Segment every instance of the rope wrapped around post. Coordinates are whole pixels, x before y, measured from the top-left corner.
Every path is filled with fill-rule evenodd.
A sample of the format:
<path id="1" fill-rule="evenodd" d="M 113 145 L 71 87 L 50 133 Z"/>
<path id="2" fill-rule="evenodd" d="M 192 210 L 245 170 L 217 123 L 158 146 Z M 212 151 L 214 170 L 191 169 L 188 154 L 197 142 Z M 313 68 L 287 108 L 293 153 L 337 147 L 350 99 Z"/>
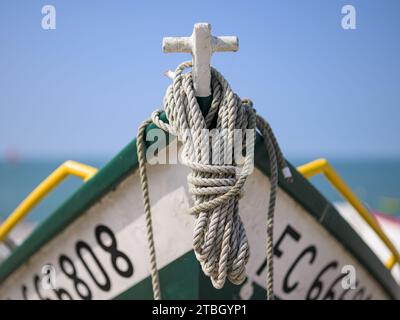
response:
<path id="1" fill-rule="evenodd" d="M 246 267 L 250 254 L 250 250 L 245 229 L 239 214 L 239 199 L 245 182 L 253 167 L 254 159 L 254 145 L 256 129 L 262 134 L 269 155 L 271 171 L 271 189 L 266 224 L 267 241 L 266 245 L 267 265 L 267 298 L 273 300 L 273 219 L 278 182 L 278 166 L 286 179 L 290 181 L 292 176 L 269 124 L 261 117 L 257 115 L 252 103 L 249 99 L 241 99 L 233 92 L 225 78 L 215 69 L 211 69 L 212 104 L 207 114 L 203 115 L 196 100 L 191 72 L 183 73 L 185 69 L 192 66 L 192 62 L 184 62 L 177 67 L 172 84 L 168 87 L 164 100 L 164 108 L 169 124 L 160 120 L 160 110 L 153 113 L 152 118 L 144 122 L 138 131 L 137 146 L 140 172 L 147 226 L 147 235 L 150 251 L 153 291 L 155 300 L 161 298 L 151 220 L 151 212 L 145 162 L 145 149 L 144 140 L 145 128 L 151 121 L 160 128 L 178 137 L 183 145 L 182 159 L 191 170 L 188 179 L 189 189 L 195 203 L 190 211 L 196 218 L 193 236 L 193 249 L 204 273 L 209 276 L 214 287 L 218 289 L 223 287 L 227 279 L 234 284 L 242 284 L 246 277 Z M 231 160 L 234 153 L 242 153 L 246 141 L 251 144 L 248 148 L 253 151 L 245 155 L 244 163 L 240 167 L 235 161 L 226 163 L 226 153 Z M 210 139 L 204 136 L 205 131 L 214 129 L 220 134 L 218 139 Z M 239 129 L 243 134 L 239 148 L 234 142 L 234 132 Z M 250 129 L 254 139 L 246 139 Z"/>

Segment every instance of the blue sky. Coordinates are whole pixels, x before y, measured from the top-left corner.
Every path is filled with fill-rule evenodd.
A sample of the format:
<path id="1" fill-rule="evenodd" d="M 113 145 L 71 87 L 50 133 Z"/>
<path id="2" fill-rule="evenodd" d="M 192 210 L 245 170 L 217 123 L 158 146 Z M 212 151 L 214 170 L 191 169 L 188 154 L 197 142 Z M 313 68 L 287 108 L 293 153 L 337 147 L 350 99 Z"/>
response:
<path id="1" fill-rule="evenodd" d="M 17 150 L 23 158 L 56 158 L 111 157 L 134 137 L 139 123 L 150 115 L 153 110 L 160 107 L 165 90 L 170 81 L 161 74 L 167 69 L 173 69 L 181 61 L 191 59 L 187 54 L 163 54 L 161 48 L 162 36 L 190 35 L 195 22 L 211 22 L 215 35 L 239 35 L 241 49 L 236 53 L 218 53 L 212 58 L 213 65 L 222 72 L 240 96 L 252 98 L 258 112 L 270 121 L 286 154 L 290 157 L 306 156 L 349 157 L 400 157 L 400 17 L 400 1 L 376 0 L 350 1 L 285 1 L 83 1 L 65 0 L 29 1 L 1 0 L 0 5 L 0 159 L 9 150 Z M 346 4 L 354 4 L 357 14 L 357 30 L 345 30 L 341 28 L 341 7 Z M 57 30 L 46 30 L 41 29 L 41 8 L 48 3 L 56 7 Z"/>

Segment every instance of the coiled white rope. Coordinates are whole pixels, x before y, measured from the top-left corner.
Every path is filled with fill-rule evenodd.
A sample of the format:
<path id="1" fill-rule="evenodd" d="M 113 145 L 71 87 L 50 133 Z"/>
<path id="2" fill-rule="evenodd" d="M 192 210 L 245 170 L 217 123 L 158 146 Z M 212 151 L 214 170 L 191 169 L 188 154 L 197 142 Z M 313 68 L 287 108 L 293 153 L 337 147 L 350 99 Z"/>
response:
<path id="1" fill-rule="evenodd" d="M 137 138 L 137 150 L 147 229 L 147 236 L 150 254 L 151 275 L 154 299 L 161 299 L 161 295 L 152 226 L 151 213 L 146 167 L 144 135 L 147 125 L 152 122 L 162 129 L 176 136 L 182 141 L 184 149 L 182 155 L 184 163 L 192 170 L 188 178 L 189 189 L 194 199 L 194 205 L 190 210 L 196 217 L 193 235 L 193 248 L 205 274 L 210 277 L 214 288 L 222 288 L 228 278 L 233 284 L 242 284 L 246 277 L 245 267 L 250 255 L 249 246 L 244 226 L 239 215 L 239 198 L 244 184 L 252 168 L 254 155 L 246 153 L 244 163 L 240 170 L 236 163 L 225 164 L 226 149 L 229 153 L 242 152 L 245 141 L 255 144 L 253 139 L 246 139 L 246 129 L 259 130 L 263 137 L 269 155 L 271 174 L 271 188 L 266 225 L 267 237 L 266 251 L 267 257 L 267 299 L 273 299 L 273 219 L 278 181 L 278 165 L 287 180 L 291 180 L 291 174 L 269 124 L 264 119 L 257 115 L 251 101 L 247 99 L 241 100 L 231 89 L 224 77 L 212 67 L 212 104 L 207 114 L 203 116 L 194 93 L 191 71 L 183 75 L 184 69 L 191 67 L 193 62 L 184 62 L 177 67 L 172 85 L 168 87 L 164 100 L 164 109 L 169 123 L 162 122 L 159 116 L 162 111 L 155 111 L 150 119 L 144 122 L 139 128 Z M 204 139 L 204 129 L 211 129 L 213 124 L 218 131 L 224 133 L 224 138 L 211 142 Z M 243 130 L 243 141 L 238 148 L 233 145 L 233 133 L 235 129 Z M 217 158 L 217 163 L 210 163 L 210 154 Z M 252 144 L 249 149 L 254 150 Z"/>

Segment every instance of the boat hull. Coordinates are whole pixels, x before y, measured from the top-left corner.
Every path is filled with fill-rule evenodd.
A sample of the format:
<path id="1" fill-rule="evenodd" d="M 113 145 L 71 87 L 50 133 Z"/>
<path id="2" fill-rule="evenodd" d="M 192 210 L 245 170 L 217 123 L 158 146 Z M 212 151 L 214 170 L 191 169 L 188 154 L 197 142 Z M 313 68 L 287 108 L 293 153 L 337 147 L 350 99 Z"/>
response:
<path id="1" fill-rule="evenodd" d="M 77 299 L 152 298 L 149 278 L 149 262 L 144 215 L 138 173 L 136 172 L 127 177 L 83 214 L 37 252 L 2 283 L 0 291 L 0 299 L 49 299 L 70 298 Z M 261 299 L 265 297 L 266 262 L 265 258 L 266 228 L 266 211 L 270 186 L 268 177 L 257 168 L 246 183 L 244 195 L 240 202 L 240 212 L 251 247 L 251 255 L 247 268 L 248 278 L 242 286 L 227 284 L 225 289 L 217 290 L 212 287 L 208 278 L 203 275 L 192 250 L 192 234 L 194 218 L 187 213 L 192 202 L 186 184 L 187 168 L 180 165 L 160 165 L 148 167 L 152 205 L 155 242 L 163 295 L 166 298 L 194 298 Z M 279 188 L 274 231 L 275 242 L 274 259 L 274 291 L 278 299 L 384 299 L 389 297 L 380 285 L 344 247 L 300 205 L 283 190 Z M 48 274 L 43 269 L 44 265 L 54 267 L 55 283 L 57 290 L 46 289 L 45 281 L 51 283 Z M 354 270 L 356 282 L 351 288 L 346 286 L 350 279 L 349 271 Z"/>
<path id="2" fill-rule="evenodd" d="M 87 182 L 29 236 L 0 267 L 0 299 L 152 299 L 149 260 L 141 188 L 139 182 L 136 143 L 135 139 L 109 163 Z M 400 288 L 380 260 L 326 199 L 292 167 L 295 183 L 287 183 L 280 177 L 274 228 L 274 293 L 278 299 L 375 299 L 400 298 Z M 240 213 L 249 239 L 251 254 L 247 267 L 247 278 L 245 283 L 239 286 L 227 283 L 222 290 L 213 289 L 209 279 L 203 274 L 192 250 L 192 232 L 195 218 L 188 213 L 192 200 L 187 188 L 188 169 L 182 165 L 149 165 L 148 170 L 156 250 L 163 299 L 265 299 L 266 215 L 270 188 L 268 158 L 261 136 L 256 136 L 255 161 L 256 168 L 245 184 L 244 196 L 240 201 Z"/>

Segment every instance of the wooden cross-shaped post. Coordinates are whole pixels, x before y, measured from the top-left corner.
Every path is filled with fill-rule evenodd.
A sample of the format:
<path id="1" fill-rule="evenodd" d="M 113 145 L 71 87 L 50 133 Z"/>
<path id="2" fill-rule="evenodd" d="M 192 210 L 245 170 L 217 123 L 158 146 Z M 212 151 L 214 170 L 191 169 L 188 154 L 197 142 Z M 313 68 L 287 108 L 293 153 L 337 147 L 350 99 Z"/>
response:
<path id="1" fill-rule="evenodd" d="M 167 37 L 163 38 L 163 50 L 165 53 L 180 52 L 191 53 L 193 61 L 192 73 L 195 93 L 197 97 L 207 97 L 211 95 L 211 68 L 211 56 L 213 52 L 230 51 L 238 51 L 238 38 L 235 36 L 227 36 L 215 37 L 211 35 L 211 25 L 208 23 L 195 23 L 192 35 L 189 37 Z"/>

